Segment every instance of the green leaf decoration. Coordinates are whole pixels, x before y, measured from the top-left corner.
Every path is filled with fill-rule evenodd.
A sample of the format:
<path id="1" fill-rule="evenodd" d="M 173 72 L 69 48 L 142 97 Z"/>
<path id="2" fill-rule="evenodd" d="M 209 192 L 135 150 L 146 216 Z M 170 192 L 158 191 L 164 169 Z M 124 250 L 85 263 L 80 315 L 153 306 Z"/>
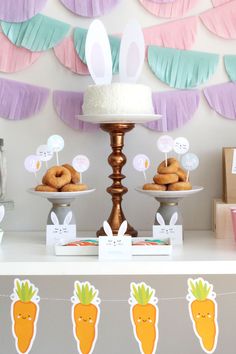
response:
<path id="1" fill-rule="evenodd" d="M 195 281 L 195 283 L 191 278 L 189 281 L 189 287 L 192 294 L 198 301 L 205 301 L 208 297 L 212 289 L 212 286 L 208 284 L 208 283 L 201 279 Z"/>
<path id="2" fill-rule="evenodd" d="M 15 23 L 1 22 L 2 29 L 4 33 L 12 43 L 19 47 L 23 47 L 30 50 L 34 52 L 45 51 L 52 48 L 61 42 L 67 34 L 70 28 L 70 25 L 43 15 L 39 14 L 27 21 L 19 23 Z"/>
<path id="3" fill-rule="evenodd" d="M 236 81 L 236 55 L 225 55 L 224 58 L 225 68 L 229 77 L 231 81 Z"/>
<path id="4" fill-rule="evenodd" d="M 86 64 L 85 51 L 85 46 L 87 34 L 87 30 L 82 28 L 76 28 L 74 32 L 74 45 L 77 53 L 84 64 Z M 111 46 L 111 50 L 113 65 L 113 74 L 117 74 L 119 71 L 119 59 L 120 45 L 121 41 L 120 38 L 113 36 L 109 36 L 110 46 Z"/>
<path id="5" fill-rule="evenodd" d="M 165 48 L 154 46 L 150 46 L 148 49 L 148 62 L 151 69 L 157 77 L 171 87 L 182 89 L 193 88 L 205 83 L 214 73 L 217 67 L 219 60 L 219 55 L 202 52 L 180 50 L 169 48 Z"/>
<path id="6" fill-rule="evenodd" d="M 78 298 L 81 304 L 88 305 L 92 303 L 92 302 L 98 294 L 97 290 L 93 290 L 95 289 L 88 283 L 76 283 L 75 287 L 76 295 Z"/>
<path id="7" fill-rule="evenodd" d="M 33 283 L 32 285 L 29 281 L 21 281 L 23 282 L 17 281 L 16 284 L 16 292 L 19 298 L 19 300 L 25 303 L 30 302 L 34 296 L 39 291 L 34 287 Z"/>
<path id="8" fill-rule="evenodd" d="M 150 291 L 151 287 L 150 289 L 146 284 L 142 283 L 140 284 L 133 284 L 132 287 L 133 296 L 139 305 L 147 305 L 151 300 L 154 294 L 153 288 L 151 292 Z"/>

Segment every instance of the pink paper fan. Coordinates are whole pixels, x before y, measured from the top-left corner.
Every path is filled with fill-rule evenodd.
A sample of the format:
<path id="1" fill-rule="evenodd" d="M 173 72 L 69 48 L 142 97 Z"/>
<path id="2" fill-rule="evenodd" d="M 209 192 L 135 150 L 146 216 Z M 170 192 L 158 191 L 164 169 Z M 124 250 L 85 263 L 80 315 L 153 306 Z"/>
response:
<path id="1" fill-rule="evenodd" d="M 60 0 L 65 6 L 67 8 L 74 13 L 81 16 L 90 18 L 97 17 L 101 16 L 110 11 L 117 5 L 120 0 L 78 0 L 80 1 L 72 0 Z"/>
<path id="2" fill-rule="evenodd" d="M 203 92 L 207 100 L 209 105 L 213 110 L 219 114 L 224 117 L 232 120 L 236 119 L 236 83 L 232 82 L 228 82 L 228 83 L 221 84 L 208 87 L 204 88 Z"/>
<path id="3" fill-rule="evenodd" d="M 30 66 L 41 56 L 41 52 L 32 52 L 26 49 L 22 48 L 20 48 L 11 43 L 6 36 L 2 33 L 0 33 L 0 71 L 3 72 L 8 73 L 12 73 L 23 70 Z"/>
<path id="4" fill-rule="evenodd" d="M 162 115 L 162 119 L 144 124 L 150 129 L 163 132 L 171 131 L 180 128 L 186 124 L 193 116 L 198 108 L 200 99 L 200 92 L 197 90 L 179 90 L 174 91 L 160 92 L 153 93 L 153 101 L 155 113 Z"/>
<path id="5" fill-rule="evenodd" d="M 54 47 L 54 52 L 59 61 L 66 67 L 72 71 L 73 72 L 80 75 L 89 75 L 89 72 L 87 66 L 82 62 L 77 53 L 75 49 L 74 44 L 73 38 L 70 36 L 64 39 L 58 46 Z"/>
<path id="6" fill-rule="evenodd" d="M 168 18 L 172 18 L 181 17 L 184 15 L 196 5 L 199 1 L 200 0 L 177 0 L 171 3 L 164 3 L 160 4 L 149 0 L 139 0 L 141 3 L 149 12 L 158 17 Z"/>
<path id="7" fill-rule="evenodd" d="M 170 3 L 172 3 L 177 0 L 148 0 L 151 2 L 159 4 Z"/>
<path id="8" fill-rule="evenodd" d="M 83 122 L 76 117 L 82 113 L 83 97 L 83 92 L 55 91 L 53 93 L 53 101 L 55 109 L 58 115 L 63 122 L 71 128 L 75 130 L 86 131 L 94 131 L 98 130 L 99 126 L 95 124 Z"/>
<path id="9" fill-rule="evenodd" d="M 197 16 L 193 16 L 181 20 L 165 23 L 161 25 L 157 25 L 147 28 L 143 29 L 144 36 L 145 38 L 145 42 L 147 46 L 154 45 L 167 47 L 171 48 L 187 50 L 187 49 L 191 49 L 195 41 L 197 33 L 198 18 Z"/>
<path id="10" fill-rule="evenodd" d="M 229 2 L 233 0 L 212 0 L 213 6 L 216 7 Z"/>
<path id="11" fill-rule="evenodd" d="M 236 39 L 236 1 L 232 1 L 222 5 L 215 8 L 209 10 L 201 14 L 200 17 L 203 23 L 208 29 L 210 31 L 220 37 L 227 39 Z"/>

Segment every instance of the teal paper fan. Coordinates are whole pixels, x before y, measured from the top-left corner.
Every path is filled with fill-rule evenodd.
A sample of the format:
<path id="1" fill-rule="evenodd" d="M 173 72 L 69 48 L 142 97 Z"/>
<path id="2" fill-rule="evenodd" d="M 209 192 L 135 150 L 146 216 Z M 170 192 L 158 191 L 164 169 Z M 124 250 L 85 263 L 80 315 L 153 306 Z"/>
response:
<path id="1" fill-rule="evenodd" d="M 210 53 L 191 51 L 180 50 L 168 48 L 164 48 L 155 46 L 150 46 L 148 49 L 148 62 L 151 69 L 158 78 L 159 79 L 169 85 L 170 87 L 182 89 L 193 88 L 205 83 L 214 73 L 217 67 L 219 60 L 219 55 Z"/>
<path id="2" fill-rule="evenodd" d="M 236 81 L 236 55 L 225 55 L 224 58 L 225 68 L 229 76 L 231 81 Z"/>
<path id="3" fill-rule="evenodd" d="M 61 42 L 67 34 L 70 28 L 68 24 L 51 18 L 40 14 L 38 14 L 31 19 L 25 22 L 17 23 L 2 22 L 1 25 L 4 33 L 12 43 L 19 47 L 23 47 L 30 50 L 34 52 L 45 51 L 52 48 Z"/>
<path id="4" fill-rule="evenodd" d="M 85 46 L 87 34 L 87 30 L 82 28 L 76 28 L 74 32 L 74 43 L 76 51 L 82 61 L 86 64 L 85 51 Z M 120 38 L 113 36 L 109 36 L 109 38 L 111 49 L 113 65 L 113 74 L 117 74 L 119 71 L 119 59 L 120 45 L 121 41 Z"/>

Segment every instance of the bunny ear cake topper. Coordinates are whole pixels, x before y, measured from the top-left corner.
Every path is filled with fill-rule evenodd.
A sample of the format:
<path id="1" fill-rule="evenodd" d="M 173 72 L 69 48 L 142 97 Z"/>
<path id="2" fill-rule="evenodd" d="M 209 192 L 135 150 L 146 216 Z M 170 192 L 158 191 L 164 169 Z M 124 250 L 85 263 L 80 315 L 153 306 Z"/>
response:
<path id="1" fill-rule="evenodd" d="M 119 69 L 120 81 L 123 82 L 136 83 L 139 77 L 142 70 L 143 65 L 145 58 L 145 42 L 143 32 L 141 27 L 137 21 L 131 21 L 126 27 L 122 37 L 120 49 L 119 64 Z"/>
<path id="2" fill-rule="evenodd" d="M 86 60 L 89 71 L 96 85 L 106 85 L 110 84 L 112 80 L 112 61 L 111 50 L 108 36 L 105 28 L 101 21 L 95 19 L 90 26 L 88 31 L 86 40 L 85 51 Z"/>

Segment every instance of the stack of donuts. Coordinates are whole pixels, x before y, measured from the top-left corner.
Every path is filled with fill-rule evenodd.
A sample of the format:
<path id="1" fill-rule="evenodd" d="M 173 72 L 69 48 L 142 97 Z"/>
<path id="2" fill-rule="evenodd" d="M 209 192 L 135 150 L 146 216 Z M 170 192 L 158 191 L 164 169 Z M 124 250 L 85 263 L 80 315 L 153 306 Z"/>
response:
<path id="1" fill-rule="evenodd" d="M 143 188 L 145 190 L 169 191 L 191 190 L 192 186 L 188 180 L 186 171 L 182 169 L 178 160 L 174 158 L 169 158 L 164 161 L 159 165 L 157 169 L 157 173 L 153 179 L 154 183 L 149 183 L 144 185 Z"/>
<path id="2" fill-rule="evenodd" d="M 43 192 L 72 192 L 83 191 L 88 189 L 87 185 L 80 183 L 80 175 L 70 164 L 65 164 L 61 166 L 56 166 L 49 168 L 45 175 L 44 175 L 42 180 L 42 184 L 37 186 L 34 191 Z"/>

